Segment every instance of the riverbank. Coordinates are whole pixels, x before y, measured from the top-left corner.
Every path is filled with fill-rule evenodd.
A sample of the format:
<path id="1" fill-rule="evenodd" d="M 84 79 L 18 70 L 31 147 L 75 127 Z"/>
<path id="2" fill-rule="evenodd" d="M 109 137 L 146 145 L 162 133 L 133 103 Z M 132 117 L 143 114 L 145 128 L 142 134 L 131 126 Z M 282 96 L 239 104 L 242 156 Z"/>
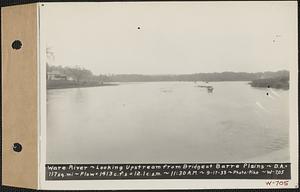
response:
<path id="1" fill-rule="evenodd" d="M 289 88 L 289 77 L 277 77 L 279 78 L 275 78 L 261 79 L 253 80 L 253 81 L 249 83 L 252 87 L 257 87 L 270 88 L 274 88 L 288 90 Z"/>
<path id="2" fill-rule="evenodd" d="M 93 87 L 110 86 L 115 86 L 119 84 L 113 83 L 104 83 L 100 84 L 99 82 L 79 82 L 64 80 L 47 80 L 47 89 L 58 89 L 75 88 L 80 88 Z"/>

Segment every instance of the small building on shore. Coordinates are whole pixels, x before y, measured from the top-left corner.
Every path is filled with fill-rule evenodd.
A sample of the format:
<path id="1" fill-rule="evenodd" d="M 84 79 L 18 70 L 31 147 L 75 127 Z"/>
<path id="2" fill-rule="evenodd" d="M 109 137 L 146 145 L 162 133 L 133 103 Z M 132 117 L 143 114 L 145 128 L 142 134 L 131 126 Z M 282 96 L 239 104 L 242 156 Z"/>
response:
<path id="1" fill-rule="evenodd" d="M 60 73 L 56 71 L 51 71 L 53 72 L 47 72 L 47 80 L 68 80 L 68 79 L 67 75 L 63 74 Z"/>

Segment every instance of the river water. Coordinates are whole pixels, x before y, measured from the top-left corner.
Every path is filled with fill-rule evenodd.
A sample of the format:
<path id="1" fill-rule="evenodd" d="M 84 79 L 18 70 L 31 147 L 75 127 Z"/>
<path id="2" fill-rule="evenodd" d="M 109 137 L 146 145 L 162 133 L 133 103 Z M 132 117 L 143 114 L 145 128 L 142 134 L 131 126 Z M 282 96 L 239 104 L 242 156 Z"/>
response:
<path id="1" fill-rule="evenodd" d="M 146 83 L 122 83 L 117 86 L 47 90 L 47 163 L 187 163 L 216 162 L 289 162 L 289 91 L 265 88 L 253 88 L 246 82 L 213 82 L 209 83 L 179 82 L 148 82 Z M 214 87 L 213 93 L 209 93 L 206 88 L 200 88 L 196 85 L 210 85 Z"/>

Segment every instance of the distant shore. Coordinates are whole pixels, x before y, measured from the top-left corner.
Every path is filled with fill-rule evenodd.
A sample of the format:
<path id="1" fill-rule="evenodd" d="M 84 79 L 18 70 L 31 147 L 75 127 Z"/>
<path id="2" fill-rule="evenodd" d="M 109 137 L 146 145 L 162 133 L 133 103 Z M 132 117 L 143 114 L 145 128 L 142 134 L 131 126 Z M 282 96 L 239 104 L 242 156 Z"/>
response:
<path id="1" fill-rule="evenodd" d="M 272 88 L 288 90 L 289 88 L 289 77 L 276 77 L 278 78 L 273 78 L 261 79 L 253 80 L 253 81 L 249 83 L 252 87 Z"/>
<path id="2" fill-rule="evenodd" d="M 110 86 L 115 86 L 119 84 L 115 83 L 108 83 L 90 82 L 79 82 L 64 80 L 47 80 L 47 89 L 58 89 L 75 88 L 82 88 L 93 87 Z"/>
<path id="3" fill-rule="evenodd" d="M 97 81 L 83 81 L 79 82 L 67 80 L 47 80 L 47 89 L 56 89 L 77 88 L 93 87 L 110 86 L 114 86 L 119 85 L 119 82 L 106 82 L 101 83 Z M 258 79 L 250 81 L 249 84 L 253 87 L 268 88 L 272 88 L 288 90 L 289 88 L 289 77 L 278 77 L 276 78 Z M 142 82 L 166 82 L 164 81 L 139 81 Z M 221 82 L 219 81 L 211 81 L 214 82 Z M 137 81 L 132 81 L 135 82 L 139 82 Z M 186 82 L 190 82 L 192 81 L 188 81 Z"/>

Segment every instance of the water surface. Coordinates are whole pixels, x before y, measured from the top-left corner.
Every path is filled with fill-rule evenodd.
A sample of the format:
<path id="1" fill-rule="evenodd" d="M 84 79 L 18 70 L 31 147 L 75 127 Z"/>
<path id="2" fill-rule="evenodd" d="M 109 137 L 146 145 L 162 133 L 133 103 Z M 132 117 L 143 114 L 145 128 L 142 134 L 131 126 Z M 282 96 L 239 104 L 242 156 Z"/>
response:
<path id="1" fill-rule="evenodd" d="M 207 89 L 197 87 L 195 82 L 150 82 L 146 83 L 123 83 L 116 86 L 47 90 L 47 163 L 156 163 L 221 162 L 242 162 L 246 161 L 265 162 L 289 162 L 288 144 L 289 124 L 288 104 L 289 91 L 263 88 L 253 88 L 246 82 L 216 82 L 207 84 L 214 87 L 213 93 L 208 93 Z M 199 82 L 198 85 L 207 85 Z"/>

